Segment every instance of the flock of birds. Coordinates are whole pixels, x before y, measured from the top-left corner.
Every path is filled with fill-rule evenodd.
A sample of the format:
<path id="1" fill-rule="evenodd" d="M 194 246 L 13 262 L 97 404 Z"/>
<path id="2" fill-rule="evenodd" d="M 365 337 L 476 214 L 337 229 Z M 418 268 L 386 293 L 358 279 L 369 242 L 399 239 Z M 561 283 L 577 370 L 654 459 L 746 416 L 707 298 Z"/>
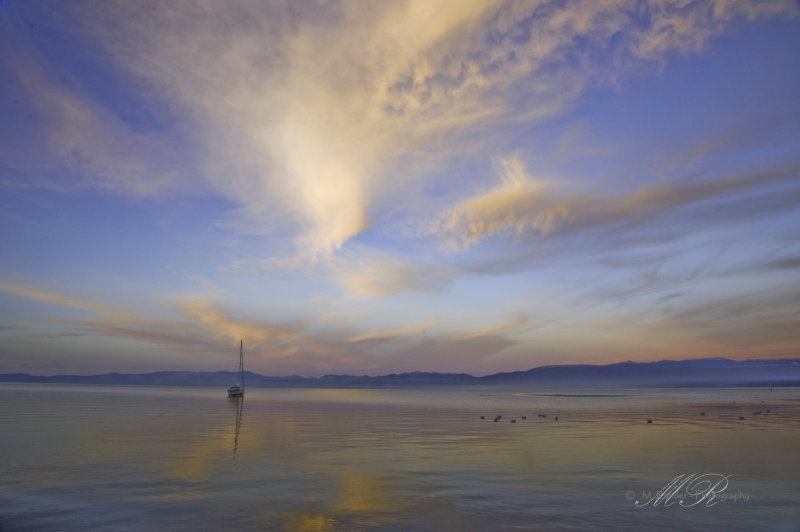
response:
<path id="1" fill-rule="evenodd" d="M 496 415 L 493 420 L 495 423 L 499 422 L 503 419 L 503 415 Z M 541 414 L 537 414 L 539 418 L 547 419 L 548 414 Z M 753 412 L 753 415 L 761 415 L 765 412 L 761 410 Z M 514 418 L 510 418 L 510 423 L 516 423 L 518 419 Z M 646 419 L 646 423 L 651 424 L 653 423 L 653 419 Z M 739 416 L 738 419 L 741 420 L 746 420 L 745 416 Z M 700 412 L 700 416 L 705 416 L 707 412 Z M 521 416 L 521 420 L 527 420 L 527 416 Z M 482 420 L 486 419 L 486 416 L 482 415 L 480 417 L 481 421 Z M 558 416 L 554 416 L 554 420 L 557 421 L 559 420 Z M 771 410 L 767 409 L 766 412 L 767 414 L 771 413 Z"/>
<path id="2" fill-rule="evenodd" d="M 494 422 L 498 422 L 502 419 L 502 415 L 497 415 L 493 420 Z M 539 419 L 540 418 L 547 418 L 549 414 L 538 414 Z M 515 423 L 517 422 L 516 418 L 511 418 L 510 421 L 511 423 Z M 527 420 L 527 416 L 521 416 L 522 421 L 523 420 Z M 555 416 L 553 420 L 557 421 L 559 420 L 558 416 Z M 479 419 L 484 419 L 487 417 L 482 415 Z"/>

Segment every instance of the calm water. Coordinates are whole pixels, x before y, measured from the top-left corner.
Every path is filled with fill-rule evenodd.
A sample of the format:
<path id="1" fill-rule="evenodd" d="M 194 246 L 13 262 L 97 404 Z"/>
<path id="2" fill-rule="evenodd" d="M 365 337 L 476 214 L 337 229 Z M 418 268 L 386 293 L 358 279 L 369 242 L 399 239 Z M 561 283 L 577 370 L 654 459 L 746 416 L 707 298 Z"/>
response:
<path id="1" fill-rule="evenodd" d="M 244 401 L 228 400 L 223 389 L 0 384 L 0 530 L 216 530 L 231 526 L 261 530 L 585 530 L 589 529 L 800 530 L 800 389 L 649 390 L 529 390 L 521 391 L 474 389 L 412 390 L 309 390 L 249 389 Z M 731 475 L 711 506 L 681 490 L 669 501 L 655 501 L 656 493 L 678 474 Z"/>

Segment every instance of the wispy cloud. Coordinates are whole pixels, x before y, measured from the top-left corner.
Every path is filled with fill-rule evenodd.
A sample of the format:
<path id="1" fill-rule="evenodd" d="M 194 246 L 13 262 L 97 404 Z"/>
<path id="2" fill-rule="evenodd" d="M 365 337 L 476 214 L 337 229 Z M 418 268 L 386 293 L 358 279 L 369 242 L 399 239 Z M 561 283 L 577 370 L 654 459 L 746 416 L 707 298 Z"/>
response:
<path id="1" fill-rule="evenodd" d="M 145 131 L 137 131 L 112 109 L 103 106 L 83 80 L 30 41 L 30 33 L 13 26 L 5 17 L 0 22 L 0 62 L 17 99 L 30 102 L 28 115 L 19 119 L 19 128 L 1 128 L 3 145 L 0 149 L 8 167 L 2 186 L 24 187 L 34 185 L 46 188 L 68 189 L 78 187 L 92 187 L 132 196 L 150 196 L 166 190 L 184 189 L 189 180 L 185 172 L 187 161 L 180 149 Z M 55 179 L 49 176 L 55 173 L 61 174 Z"/>
<path id="2" fill-rule="evenodd" d="M 180 311 L 187 318 L 207 329 L 215 338 L 231 342 L 235 342 L 240 339 L 247 339 L 248 343 L 258 344 L 273 338 L 296 334 L 300 330 L 299 323 L 278 325 L 249 319 L 236 319 L 221 309 L 213 300 L 206 298 L 183 299 L 179 304 Z"/>
<path id="3" fill-rule="evenodd" d="M 788 256 L 769 261 L 766 265 L 768 268 L 780 270 L 800 270 L 800 256 Z"/>
<path id="4" fill-rule="evenodd" d="M 507 230 L 512 231 L 521 236 L 537 235 L 543 237 L 599 228 L 610 225 L 647 220 L 682 206 L 732 196 L 738 192 L 760 186 L 790 182 L 800 166 L 796 165 L 741 173 L 714 180 L 683 180 L 645 186 L 617 196 L 609 196 L 599 191 L 569 192 L 535 179 L 527 173 L 519 159 L 511 157 L 497 165 L 501 183 L 494 188 L 463 201 L 432 222 L 429 227 L 430 232 L 441 237 L 458 248 L 467 248 L 482 239 Z"/>
<path id="5" fill-rule="evenodd" d="M 191 351 L 197 348 L 209 348 L 218 349 L 220 345 L 215 336 L 196 323 L 184 320 L 153 317 L 147 314 L 133 311 L 78 297 L 61 292 L 13 282 L 0 281 L 0 291 L 43 303 L 71 309 L 85 311 L 90 314 L 84 318 L 64 317 L 58 318 L 55 312 L 49 322 L 66 325 L 69 329 L 59 334 L 76 338 L 88 335 L 95 335 L 136 340 L 145 343 L 184 349 Z"/>
<path id="6" fill-rule="evenodd" d="M 406 292 L 427 292 L 440 293 L 445 292 L 455 275 L 454 271 L 446 266 L 398 256 L 363 246 L 351 245 L 342 253 L 329 261 L 337 280 L 354 296 L 369 296 L 384 297 Z"/>
<path id="7" fill-rule="evenodd" d="M 132 339 L 155 344 L 192 348 L 200 346 L 217 348 L 234 344 L 244 338 L 252 345 L 260 345 L 269 340 L 295 334 L 301 329 L 298 323 L 274 324 L 245 318 L 236 319 L 224 311 L 213 301 L 207 298 L 182 299 L 176 305 L 185 319 L 160 317 L 124 309 L 58 292 L 24 284 L 2 281 L 0 285 L 0 291 L 48 304 L 85 311 L 92 314 L 83 319 L 65 318 L 58 321 L 108 336 Z"/>
<path id="8" fill-rule="evenodd" d="M 241 230 L 269 233 L 290 231 L 302 256 L 314 259 L 332 254 L 346 242 L 380 221 L 380 213 L 397 193 L 423 179 L 400 166 L 409 154 L 441 160 L 476 147 L 498 149 L 501 139 L 523 124 L 528 127 L 563 110 L 590 84 L 618 79 L 637 61 L 659 59 L 673 52 L 697 52 L 733 19 L 797 14 L 796 2 L 661 2 L 639 9 L 636 2 L 449 2 L 385 2 L 366 8 L 356 1 L 331 4 L 259 3 L 172 5 L 118 2 L 61 4 L 53 7 L 53 16 L 67 21 L 98 70 L 104 68 L 133 91 L 149 95 L 158 108 L 121 109 L 112 102 L 96 103 L 105 86 L 77 78 L 53 57 L 36 54 L 36 35 L 13 34 L 15 55 L 2 54 L 12 71 L 45 118 L 50 156 L 117 192 L 143 194 L 177 187 L 208 186 L 240 204 Z M 561 204 L 534 222 L 546 230 L 563 217 Z M 507 222 L 495 217 L 477 235 Z M 22 49 L 29 57 L 14 60 Z M 160 127 L 147 127 L 155 119 Z M 480 139 L 470 132 L 482 130 Z"/>
<path id="9" fill-rule="evenodd" d="M 796 2 L 781 0 L 767 2 L 715 0 L 699 2 L 676 1 L 650 2 L 645 7 L 649 20 L 647 27 L 632 34 L 635 44 L 634 51 L 638 56 L 650 59 L 658 59 L 663 57 L 666 52 L 675 51 L 685 54 L 701 51 L 712 37 L 722 32 L 729 21 L 738 18 L 746 18 L 751 20 L 781 14 L 798 15 L 798 6 Z"/>
<path id="10" fill-rule="evenodd" d="M 745 289 L 729 294 L 721 294 L 699 301 L 683 304 L 669 310 L 661 319 L 644 324 L 635 333 L 644 337 L 649 335 L 663 342 L 679 341 L 692 346 L 696 355 L 722 355 L 758 357 L 769 356 L 795 356 L 798 343 L 797 325 L 800 315 L 796 303 L 800 294 L 795 290 L 787 290 L 783 287 L 769 287 L 755 291 Z"/>
<path id="11" fill-rule="evenodd" d="M 33 286 L 6 281 L 0 281 L 0 290 L 25 298 L 41 302 L 95 313 L 106 314 L 126 314 L 126 312 L 116 308 L 97 302 L 85 300 L 80 298 L 61 293 L 43 289 Z"/>
<path id="12" fill-rule="evenodd" d="M 428 330 L 430 326 L 437 319 L 433 319 L 418 323 L 413 323 L 400 328 L 385 330 L 372 331 L 358 334 L 348 339 L 353 342 L 382 342 L 391 340 L 396 338 L 411 337 L 419 338 Z"/>
<path id="13" fill-rule="evenodd" d="M 451 334 L 451 337 L 456 340 L 465 340 L 487 336 L 499 336 L 504 334 L 521 328 L 529 322 L 529 317 L 526 315 L 521 315 L 514 318 L 508 322 L 500 325 L 491 326 L 486 328 Z"/>
<path id="14" fill-rule="evenodd" d="M 498 171 L 501 183 L 493 189 L 463 201 L 450 210 L 441 219 L 433 221 L 429 229 L 432 233 L 443 235 L 458 247 L 466 248 L 483 238 L 507 229 L 514 229 L 518 234 L 532 230 L 547 234 L 556 229 L 556 224 L 571 217 L 573 209 L 568 201 L 557 202 L 552 199 L 552 192 L 547 184 L 536 180 L 527 174 L 519 158 L 511 158 L 497 163 Z"/>

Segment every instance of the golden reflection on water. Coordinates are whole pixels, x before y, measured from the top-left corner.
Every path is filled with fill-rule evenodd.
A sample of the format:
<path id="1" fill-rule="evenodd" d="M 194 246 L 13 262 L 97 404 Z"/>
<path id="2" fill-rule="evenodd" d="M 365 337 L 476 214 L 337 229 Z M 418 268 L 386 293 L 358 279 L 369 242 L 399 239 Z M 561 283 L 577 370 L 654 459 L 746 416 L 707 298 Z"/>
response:
<path id="1" fill-rule="evenodd" d="M 285 530 L 288 532 L 326 532 L 335 530 L 335 520 L 331 517 L 323 515 L 300 514 L 291 514 L 285 517 Z"/>
<path id="2" fill-rule="evenodd" d="M 339 476 L 336 486 L 335 492 L 331 494 L 330 501 L 323 513 L 309 513 L 301 511 L 294 513 L 286 513 L 279 515 L 287 532 L 326 531 L 337 529 L 337 516 L 359 516 L 363 519 L 367 518 L 371 525 L 375 526 L 393 522 L 397 520 L 397 516 L 402 509 L 400 502 L 391 496 L 384 480 L 379 477 L 359 472 Z M 268 521 L 271 521 L 274 515 L 268 515 Z"/>
<path id="3" fill-rule="evenodd" d="M 137 455 L 148 456 L 155 448 L 170 448 L 173 450 L 156 459 L 161 463 L 150 465 L 158 468 L 158 473 L 177 479 L 195 482 L 209 480 L 211 473 L 225 464 L 218 459 L 229 452 L 234 461 L 239 451 L 263 448 L 263 443 L 258 440 L 259 432 L 255 431 L 243 437 L 242 424 L 245 401 L 241 398 L 228 398 L 230 411 L 233 415 L 225 425 L 218 427 L 198 422 L 193 415 L 161 416 L 156 415 L 144 416 L 140 414 L 135 418 L 110 420 L 105 423 L 85 425 L 78 434 L 78 445 L 72 458 L 76 463 L 92 464 L 111 463 L 123 461 Z M 171 441 L 165 442 L 160 435 L 181 434 L 179 442 Z M 175 493 L 178 498 L 187 498 L 185 493 Z"/>
<path id="4" fill-rule="evenodd" d="M 201 481 L 210 479 L 211 473 L 225 466 L 225 461 L 218 459 L 230 451 L 234 463 L 240 451 L 256 450 L 262 448 L 263 444 L 258 438 L 259 432 L 255 431 L 244 437 L 243 424 L 243 418 L 245 401 L 243 397 L 228 398 L 228 404 L 235 418 L 220 430 L 213 429 L 197 434 L 187 446 L 176 450 L 173 454 L 168 457 L 165 471 L 168 476 L 188 481 Z"/>
<path id="5" fill-rule="evenodd" d="M 339 480 L 338 494 L 333 509 L 339 511 L 358 513 L 380 513 L 384 514 L 395 512 L 401 507 L 395 499 L 388 497 L 385 483 L 380 477 L 356 472 L 343 475 Z"/>

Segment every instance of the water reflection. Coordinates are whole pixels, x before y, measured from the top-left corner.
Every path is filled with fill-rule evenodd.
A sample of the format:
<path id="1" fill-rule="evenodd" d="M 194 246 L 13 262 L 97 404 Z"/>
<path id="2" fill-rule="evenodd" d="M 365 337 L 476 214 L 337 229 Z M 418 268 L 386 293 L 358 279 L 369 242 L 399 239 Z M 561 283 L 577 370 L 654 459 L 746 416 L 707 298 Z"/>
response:
<path id="1" fill-rule="evenodd" d="M 30 389 L 0 385 L 0 422 L 15 430 L 0 430 L 0 529 L 76 529 L 93 518 L 96 530 L 116 529 L 128 515 L 155 529 L 221 528 L 235 524 L 240 528 L 297 531 L 425 529 L 477 530 L 523 528 L 592 529 L 599 523 L 622 529 L 646 529 L 661 521 L 672 529 L 754 529 L 760 521 L 796 523 L 797 467 L 793 467 L 800 430 L 800 394 L 795 390 L 730 390 L 622 391 L 618 394 L 589 394 L 579 391 L 493 391 L 490 395 L 474 390 L 248 390 L 248 432 L 242 432 L 244 398 L 221 399 L 217 390 L 142 388 L 101 389 L 88 387 Z M 658 490 L 678 474 L 690 472 L 733 474 L 730 493 L 748 493 L 750 502 L 729 502 L 689 513 L 660 508 L 641 512 L 626 496 L 628 491 Z M 72 510 L 53 517 L 53 502 Z"/>
<path id="2" fill-rule="evenodd" d="M 236 412 L 234 436 L 233 455 L 235 462 L 238 449 L 239 437 L 241 426 L 244 403 L 244 397 L 241 396 L 228 397 L 229 404 Z"/>

